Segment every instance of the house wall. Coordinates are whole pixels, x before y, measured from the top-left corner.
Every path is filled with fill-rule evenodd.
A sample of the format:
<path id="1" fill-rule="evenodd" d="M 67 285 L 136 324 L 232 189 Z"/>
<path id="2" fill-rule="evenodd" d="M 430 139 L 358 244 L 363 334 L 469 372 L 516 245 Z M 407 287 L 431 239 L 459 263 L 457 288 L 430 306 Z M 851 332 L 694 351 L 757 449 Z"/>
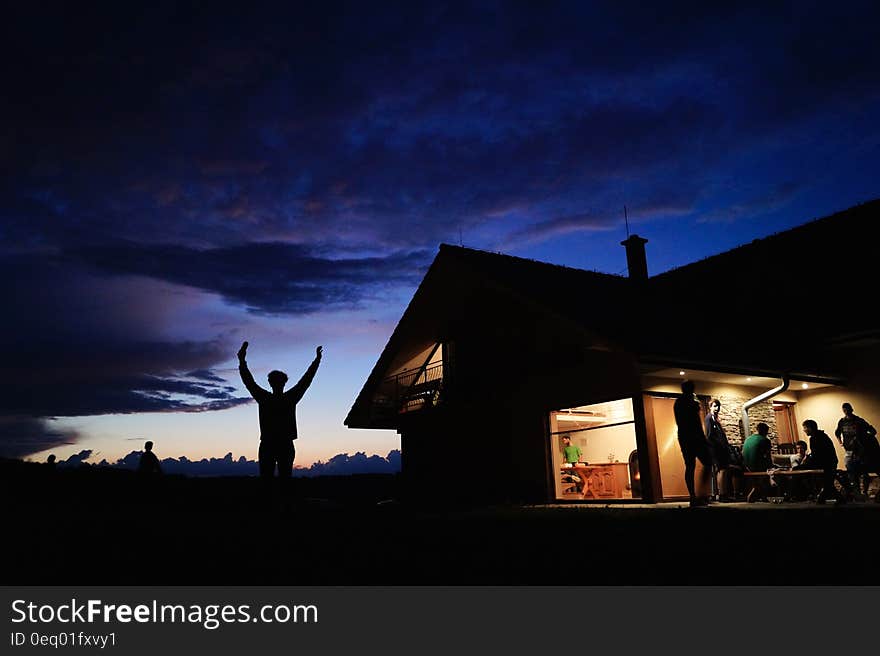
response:
<path id="1" fill-rule="evenodd" d="M 404 482 L 408 493 L 417 498 L 443 503 L 501 501 L 541 503 L 556 498 L 549 426 L 550 410 L 638 396 L 638 378 L 632 358 L 625 354 L 596 351 L 566 351 L 567 360 L 515 358 L 516 350 L 506 341 L 473 333 L 457 341 L 456 380 L 453 401 L 445 406 L 401 416 L 400 432 Z M 614 455 L 624 463 L 633 447 L 631 436 L 627 446 Z M 605 460 L 608 454 L 607 450 L 596 460 Z M 507 357 L 495 359 L 501 351 Z"/>
<path id="2" fill-rule="evenodd" d="M 836 448 L 841 469 L 843 466 L 844 450 L 833 434 L 839 420 L 843 415 L 841 408 L 842 403 L 849 402 L 853 407 L 855 414 L 864 418 L 876 428 L 880 427 L 880 389 L 872 385 L 869 389 L 863 382 L 856 381 L 855 383 L 846 387 L 831 387 L 805 391 L 798 394 L 798 416 L 799 426 L 805 419 L 812 419 L 816 421 L 820 429 L 825 431 L 831 438 Z"/>

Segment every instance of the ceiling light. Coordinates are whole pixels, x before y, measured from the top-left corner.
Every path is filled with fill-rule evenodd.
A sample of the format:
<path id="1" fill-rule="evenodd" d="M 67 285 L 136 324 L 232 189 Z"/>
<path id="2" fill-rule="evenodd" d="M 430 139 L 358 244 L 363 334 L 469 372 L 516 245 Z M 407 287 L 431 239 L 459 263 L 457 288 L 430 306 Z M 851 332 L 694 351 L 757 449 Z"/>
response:
<path id="1" fill-rule="evenodd" d="M 808 384 L 806 383 L 802 383 L 802 385 L 801 385 L 803 389 L 807 389 L 808 388 Z"/>
<path id="2" fill-rule="evenodd" d="M 752 378 L 751 377 L 747 377 L 747 382 L 751 382 L 752 380 Z"/>
<path id="3" fill-rule="evenodd" d="M 681 376 L 684 376 L 686 372 L 682 370 L 682 371 L 679 372 L 680 377 Z"/>

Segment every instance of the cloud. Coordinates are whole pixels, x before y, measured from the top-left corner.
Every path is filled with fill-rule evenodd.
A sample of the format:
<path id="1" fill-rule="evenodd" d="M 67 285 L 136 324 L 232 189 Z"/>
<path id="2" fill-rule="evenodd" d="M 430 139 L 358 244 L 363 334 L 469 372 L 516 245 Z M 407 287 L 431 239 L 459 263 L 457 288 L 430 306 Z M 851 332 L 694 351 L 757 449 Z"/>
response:
<path id="1" fill-rule="evenodd" d="M 658 185 L 676 179 L 704 190 L 712 186 L 712 172 L 766 151 L 773 138 L 824 129 L 809 123 L 819 118 L 843 125 L 878 101 L 880 53 L 871 27 L 877 19 L 877 6 L 759 5 L 719 7 L 688 3 L 635 8 L 617 3 L 577 3 L 552 7 L 504 6 L 502 19 L 482 6 L 403 6 L 378 12 L 353 3 L 343 13 L 329 8 L 215 8 L 210 21 L 196 8 L 140 10 L 136 21 L 111 11 L 98 17 L 46 16 L 39 9 L 19 10 L 10 19 L 23 25 L 11 38 L 30 66 L 11 72 L 11 111 L 7 141 L 4 228 L 9 244 L 102 247 L 124 240 L 160 245 L 174 242 L 204 253 L 261 242 L 282 242 L 347 249 L 368 244 L 382 253 L 423 249 L 492 223 L 491 209 L 514 203 L 541 209 L 536 222 L 591 212 L 607 216 L 618 212 L 620 186 L 639 187 L 625 200 L 643 206 L 656 190 L 640 182 L 659 170 Z M 95 46 L 86 54 L 71 46 L 70 33 Z M 252 26 L 259 40 L 242 37 L 244 26 Z M 347 300 L 346 290 L 337 290 L 328 300 Z M 239 300 L 235 288 L 222 293 Z M 38 24 L 41 39 L 30 38 Z"/>
<path id="2" fill-rule="evenodd" d="M 313 464 L 306 470 L 297 470 L 295 475 L 310 476 L 362 474 L 371 473 L 398 473 L 401 469 L 400 450 L 393 450 L 385 457 L 374 455 L 368 456 L 363 452 L 358 452 L 351 456 L 347 453 L 336 455 L 326 461 L 319 461 Z"/>
<path id="3" fill-rule="evenodd" d="M 53 433 L 48 417 L 112 412 L 205 411 L 245 403 L 216 372 L 237 348 L 236 322 L 380 306 L 415 287 L 440 241 L 528 250 L 541 242 L 619 226 L 624 203 L 634 221 L 794 221 L 862 200 L 877 189 L 871 167 L 880 138 L 880 48 L 876 35 L 878 4 L 646 3 L 593 2 L 556 4 L 398 3 L 380 12 L 365 3 L 210 6 L 166 2 L 137 8 L 108 6 L 98 13 L 21 2 L 6 12 L 7 48 L 28 65 L 8 67 L 4 81 L 4 121 L 0 126 L 0 272 L 6 320 L 0 326 L 8 372 L 0 386 L 0 414 L 31 418 L 32 426 L 0 447 L 19 450 L 76 438 Z M 691 246 L 678 243 L 671 227 L 658 226 L 651 243 L 686 259 L 735 236 L 709 224 Z M 217 325 L 189 309 L 216 294 L 234 321 Z M 607 234 L 595 234 L 594 249 L 606 251 Z"/>
<path id="4" fill-rule="evenodd" d="M 86 463 L 93 454 L 93 450 L 81 450 L 79 453 L 70 455 L 67 459 L 59 461 L 55 464 L 60 467 L 70 467 L 68 468 L 78 467 Z"/>
<path id="5" fill-rule="evenodd" d="M 57 447 L 76 443 L 79 436 L 75 431 L 67 429 L 61 430 L 54 427 L 52 419 L 26 416 L 7 416 L 0 416 L 0 456 L 14 458 L 19 458 L 38 452 Z"/>
<path id="6" fill-rule="evenodd" d="M 699 223 L 724 222 L 733 222 L 744 217 L 755 217 L 778 209 L 788 204 L 804 187 L 804 183 L 786 182 L 768 190 L 721 209 L 702 214 L 699 219 Z"/>
<path id="7" fill-rule="evenodd" d="M 382 257 L 338 258 L 323 257 L 298 244 L 272 243 L 255 243 L 226 248 L 198 249 L 169 245 L 147 245 L 124 242 L 112 245 L 71 251 L 66 255 L 72 260 L 110 274 L 144 276 L 219 294 L 229 303 L 243 306 L 251 312 L 263 314 L 301 314 L 360 306 L 365 299 L 374 298 L 384 289 L 405 285 L 415 287 L 427 268 L 432 254 L 426 251 L 398 252 Z"/>
<path id="8" fill-rule="evenodd" d="M 393 450 L 385 457 L 358 452 L 353 457 L 346 454 L 338 454 L 325 462 L 319 461 L 307 468 L 295 466 L 293 476 L 305 476 L 344 475 L 374 473 L 396 473 L 401 470 L 400 450 Z M 195 461 L 182 456 L 178 458 L 165 458 L 160 461 L 163 473 L 193 476 L 259 476 L 259 462 L 241 456 L 235 460 L 231 452 L 220 458 L 212 457 Z M 126 469 L 136 469 L 143 451 L 133 451 L 112 463 L 102 460 L 98 466 Z M 59 464 L 63 466 L 80 465 L 90 457 L 92 451 L 84 451 Z"/>
<path id="9" fill-rule="evenodd" d="M 214 373 L 213 367 L 229 360 L 234 352 L 231 338 L 216 336 L 204 339 L 177 340 L 163 335 L 189 299 L 171 289 L 144 279 L 115 281 L 91 274 L 79 267 L 46 255 L 0 255 L 0 276 L 7 319 L 0 323 L 0 340 L 7 345 L 4 356 L 4 375 L 0 383 L 0 413 L 4 418 L 0 436 L 0 450 L 15 455 L 25 455 L 77 440 L 77 433 L 54 430 L 50 417 L 142 412 L 199 411 L 223 409 L 251 401 L 236 395 L 234 388 Z"/>
<path id="10" fill-rule="evenodd" d="M 610 230 L 619 223 L 618 217 L 598 216 L 585 213 L 571 216 L 563 216 L 526 226 L 512 233 L 501 242 L 501 246 L 508 247 L 515 245 L 520 246 L 530 243 L 543 241 L 549 238 L 574 232 Z"/>

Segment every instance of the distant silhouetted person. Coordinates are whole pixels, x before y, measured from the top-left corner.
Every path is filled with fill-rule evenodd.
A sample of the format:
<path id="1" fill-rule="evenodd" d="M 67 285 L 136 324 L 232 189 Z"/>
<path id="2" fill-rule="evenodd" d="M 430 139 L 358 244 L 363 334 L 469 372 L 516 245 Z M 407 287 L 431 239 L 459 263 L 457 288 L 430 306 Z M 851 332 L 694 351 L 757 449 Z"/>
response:
<path id="1" fill-rule="evenodd" d="M 682 394 L 674 403 L 674 413 L 678 431 L 678 439 L 685 465 L 685 482 L 688 490 L 691 506 L 707 505 L 708 501 L 705 497 L 697 497 L 695 485 L 695 478 L 696 460 L 699 459 L 703 466 L 700 480 L 701 488 L 706 489 L 711 474 L 712 460 L 708 443 L 703 430 L 700 404 L 695 395 L 693 382 L 686 380 L 681 384 Z"/>
<path id="2" fill-rule="evenodd" d="M 54 470 L 56 466 L 56 457 L 53 453 L 47 457 L 46 464 L 48 469 Z"/>
<path id="3" fill-rule="evenodd" d="M 296 385 L 285 392 L 284 387 L 288 379 L 287 374 L 276 370 L 269 373 L 267 378 L 272 391 L 270 392 L 257 385 L 247 366 L 246 357 L 248 342 L 244 342 L 238 354 L 240 364 L 239 369 L 242 381 L 259 406 L 260 441 L 259 454 L 260 477 L 272 478 L 277 464 L 279 478 L 290 478 L 295 454 L 293 440 L 297 439 L 297 431 L 295 411 L 297 405 L 311 384 L 320 364 L 322 356 L 322 346 L 316 347 L 316 357 Z"/>
<path id="4" fill-rule="evenodd" d="M 845 416 L 839 420 L 835 435 L 845 451 L 844 464 L 850 479 L 851 484 L 857 493 L 861 492 L 860 482 L 864 480 L 864 494 L 868 495 L 869 479 L 865 467 L 865 455 L 866 445 L 870 449 L 871 445 L 867 445 L 868 439 L 876 436 L 876 430 L 864 419 L 854 414 L 852 404 L 843 402 L 842 407 Z"/>
<path id="5" fill-rule="evenodd" d="M 144 451 L 140 458 L 138 466 L 138 473 L 144 475 L 162 474 L 162 470 L 158 458 L 152 451 L 153 445 L 153 441 L 147 441 L 144 446 Z"/>

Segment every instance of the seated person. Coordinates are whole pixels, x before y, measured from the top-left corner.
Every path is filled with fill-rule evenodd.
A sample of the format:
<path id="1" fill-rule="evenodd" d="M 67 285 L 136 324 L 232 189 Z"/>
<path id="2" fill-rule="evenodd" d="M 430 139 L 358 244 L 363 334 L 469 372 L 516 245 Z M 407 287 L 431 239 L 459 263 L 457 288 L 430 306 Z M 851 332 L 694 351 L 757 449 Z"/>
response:
<path id="1" fill-rule="evenodd" d="M 819 468 L 814 459 L 807 451 L 808 447 L 806 441 L 800 440 L 796 443 L 796 452 L 790 455 L 791 470 L 795 471 L 800 470 L 810 470 Z M 816 492 L 813 488 L 813 482 L 804 480 L 800 477 L 792 477 L 789 483 L 788 496 L 791 500 L 798 501 L 802 501 L 816 496 Z"/>
<path id="2" fill-rule="evenodd" d="M 768 437 L 769 431 L 769 426 L 763 422 L 759 422 L 756 428 L 757 433 L 750 435 L 743 444 L 742 451 L 744 465 L 747 471 L 754 472 L 765 472 L 773 467 L 771 452 L 771 443 Z"/>
<path id="3" fill-rule="evenodd" d="M 803 466 L 808 457 L 807 452 L 808 446 L 806 442 L 802 440 L 796 441 L 796 452 L 790 456 L 790 466 L 793 470 L 799 468 L 804 469 L 808 468 Z"/>
<path id="4" fill-rule="evenodd" d="M 756 427 L 757 432 L 749 436 L 743 444 L 742 451 L 744 467 L 748 472 L 767 472 L 773 468 L 771 449 L 772 445 L 768 437 L 769 427 L 765 422 L 759 422 Z M 753 481 L 753 485 L 747 496 L 749 502 L 755 501 L 758 497 L 766 498 L 768 491 L 767 484 L 770 484 L 769 479 L 766 483 L 762 477 L 757 482 Z"/>

